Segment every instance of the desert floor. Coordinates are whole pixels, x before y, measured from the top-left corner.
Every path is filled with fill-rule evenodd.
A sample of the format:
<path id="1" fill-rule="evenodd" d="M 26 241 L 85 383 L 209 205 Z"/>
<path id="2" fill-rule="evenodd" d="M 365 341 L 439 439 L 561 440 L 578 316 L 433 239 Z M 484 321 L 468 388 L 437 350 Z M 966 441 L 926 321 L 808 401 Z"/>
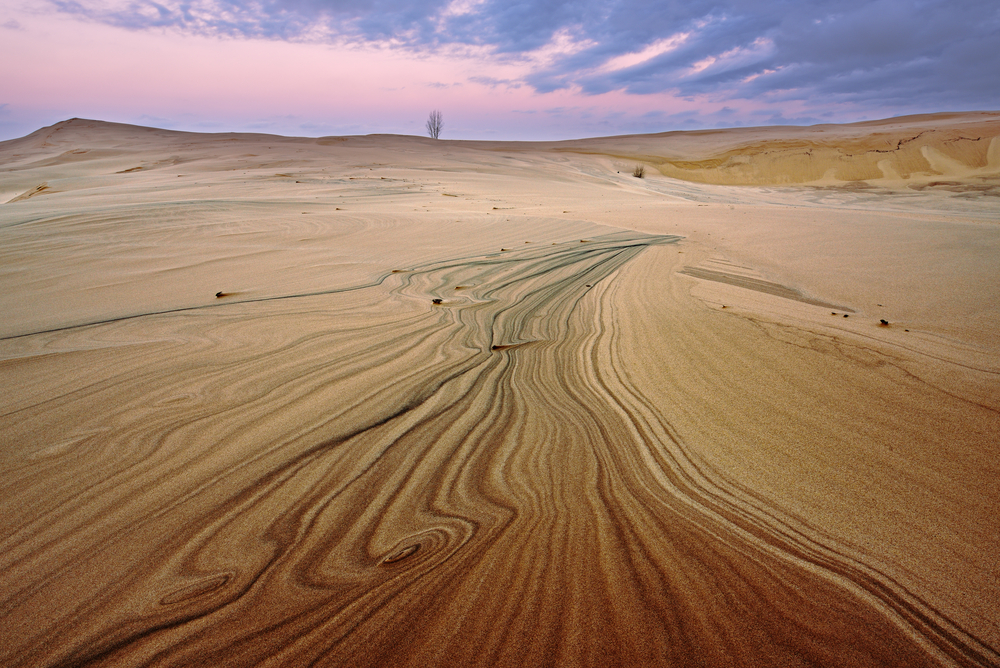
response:
<path id="1" fill-rule="evenodd" d="M 1000 665 L 1000 114 L 983 112 L 813 128 L 768 128 L 534 143 L 459 142 L 395 136 L 298 139 L 259 135 L 197 135 L 74 119 L 0 145 L 0 664 L 6 666 L 893 666 Z"/>

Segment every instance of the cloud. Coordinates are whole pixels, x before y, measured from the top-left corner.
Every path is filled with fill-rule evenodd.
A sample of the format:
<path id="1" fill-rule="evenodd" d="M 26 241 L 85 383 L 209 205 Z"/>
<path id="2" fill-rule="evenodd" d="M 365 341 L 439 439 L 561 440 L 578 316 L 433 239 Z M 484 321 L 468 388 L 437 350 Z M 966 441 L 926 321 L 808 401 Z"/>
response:
<path id="1" fill-rule="evenodd" d="M 113 26 L 132 30 L 173 29 L 190 34 L 253 38 L 299 39 L 308 37 L 321 27 L 317 14 L 298 11 L 294 6 L 284 7 L 296 3 L 264 2 L 242 2 L 235 0 L 193 0 L 189 1 L 167 0 L 156 2 L 148 0 L 51 0 L 57 11 Z"/>
<path id="2" fill-rule="evenodd" d="M 750 44 L 745 46 L 737 46 L 716 55 L 711 55 L 693 64 L 687 71 L 682 73 L 682 77 L 691 76 L 703 76 L 707 74 L 718 74 L 748 67 L 767 59 L 774 54 L 775 50 L 773 40 L 765 37 L 759 37 Z"/>
<path id="3" fill-rule="evenodd" d="M 541 93 L 572 89 L 591 96 L 617 90 L 640 96 L 670 92 L 680 97 L 713 96 L 719 100 L 798 101 L 818 107 L 823 103 L 892 108 L 993 108 L 1000 97 L 1000 78 L 992 72 L 1000 37 L 1000 4 L 993 0 L 781 0 L 765 3 L 749 0 L 653 0 L 640 4 L 611 0 L 563 0 L 511 2 L 507 0 L 241 0 L 51 0 L 59 12 L 131 30 L 170 30 L 184 33 L 235 38 L 325 42 L 404 50 L 417 54 L 470 48 L 494 62 L 519 65 L 518 76 L 496 77 L 470 75 L 469 81 L 489 85 L 528 86 Z"/>
<path id="4" fill-rule="evenodd" d="M 513 79 L 500 78 L 479 75 L 469 77 L 468 81 L 492 88 L 504 87 L 514 89 L 520 88 L 522 84 L 518 81 Z"/>
<path id="5" fill-rule="evenodd" d="M 611 72 L 633 67 L 649 61 L 663 54 L 674 50 L 683 44 L 691 36 L 690 32 L 675 34 L 665 38 L 657 40 L 640 50 L 614 56 L 605 62 L 597 71 L 601 72 Z"/>

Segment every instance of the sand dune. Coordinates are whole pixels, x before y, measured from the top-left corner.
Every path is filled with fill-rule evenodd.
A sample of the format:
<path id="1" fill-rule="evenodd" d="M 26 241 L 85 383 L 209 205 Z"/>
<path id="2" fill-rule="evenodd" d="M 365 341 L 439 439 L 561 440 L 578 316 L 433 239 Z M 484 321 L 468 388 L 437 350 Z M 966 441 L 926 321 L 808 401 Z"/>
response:
<path id="1" fill-rule="evenodd" d="M 874 184 L 886 187 L 918 189 L 938 188 L 956 192 L 988 193 L 1000 197 L 1000 114 L 993 112 L 925 115 L 847 125 L 824 125 L 794 128 L 772 127 L 674 133 L 573 142 L 583 149 L 648 164 L 668 177 L 704 183 L 735 185 L 803 184 L 868 186 Z"/>
<path id="2" fill-rule="evenodd" d="M 0 146 L 0 376 L 6 389 L 0 403 L 0 662 L 10 666 L 799 666 L 986 666 L 1000 664 L 997 435 L 1000 431 L 1000 201 L 985 187 L 997 179 L 996 139 L 983 151 L 944 137 L 1000 135 L 1000 115 L 980 113 L 814 128 L 776 128 L 529 144 L 443 141 L 394 136 L 300 139 L 255 135 L 195 135 L 73 119 Z M 890 163 L 900 183 L 874 188 L 775 188 L 800 174 L 795 156 L 806 133 L 827 165 L 817 179 L 852 182 L 873 157 L 837 158 L 918 128 L 924 133 Z M 663 173 L 635 180 L 629 166 L 638 158 Z M 748 182 L 770 187 L 737 188 L 689 181 Z M 943 176 L 963 187 L 930 185 Z"/>

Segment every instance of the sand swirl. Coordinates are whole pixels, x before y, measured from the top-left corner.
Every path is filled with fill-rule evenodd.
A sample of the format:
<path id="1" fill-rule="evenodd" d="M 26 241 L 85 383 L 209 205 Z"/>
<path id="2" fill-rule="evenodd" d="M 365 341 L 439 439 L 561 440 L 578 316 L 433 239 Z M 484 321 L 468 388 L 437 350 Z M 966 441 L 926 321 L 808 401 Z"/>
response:
<path id="1" fill-rule="evenodd" d="M 665 259 L 677 237 L 622 233 L 398 269 L 370 286 L 138 316 L 4 341 L 7 373 L 35 378 L 30 397 L 6 406 L 0 507 L 5 525 L 0 551 L 2 663 L 12 666 L 761 665 L 991 665 L 1000 656 L 860 550 L 739 482 L 699 454 L 669 417 L 684 411 L 649 394 L 658 375 L 635 349 L 636 316 L 623 311 L 624 294 L 670 313 L 671 296 L 650 289 L 644 257 Z M 65 359 L 77 359 L 75 376 L 65 375 Z"/>

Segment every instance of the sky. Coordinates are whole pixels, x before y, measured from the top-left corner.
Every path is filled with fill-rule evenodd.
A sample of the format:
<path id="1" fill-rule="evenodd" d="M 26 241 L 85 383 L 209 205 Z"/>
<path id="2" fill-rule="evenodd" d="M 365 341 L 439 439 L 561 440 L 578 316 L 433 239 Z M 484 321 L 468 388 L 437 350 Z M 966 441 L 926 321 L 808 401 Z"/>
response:
<path id="1" fill-rule="evenodd" d="M 935 111 L 1000 110 L 1000 0 L 449 0 L 0 0 L 0 140 L 15 138 L 62 120 L 77 117 L 200 132 L 250 131 L 297 136 L 355 135 L 377 133 L 422 134 L 430 110 L 442 111 L 442 139 L 542 140 L 708 128 L 790 124 L 842 123 Z"/>

